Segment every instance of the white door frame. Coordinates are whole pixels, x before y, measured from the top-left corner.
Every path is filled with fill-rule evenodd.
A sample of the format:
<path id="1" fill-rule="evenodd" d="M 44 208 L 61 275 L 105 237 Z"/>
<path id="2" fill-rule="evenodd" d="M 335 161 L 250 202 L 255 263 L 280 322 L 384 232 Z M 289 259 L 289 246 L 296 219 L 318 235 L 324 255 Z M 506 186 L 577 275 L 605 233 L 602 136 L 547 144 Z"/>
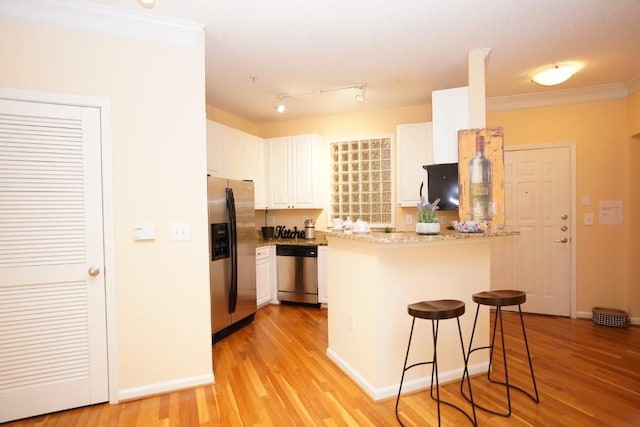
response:
<path id="1" fill-rule="evenodd" d="M 117 352 L 115 275 L 113 209 L 112 188 L 112 152 L 110 103 L 109 99 L 73 95 L 0 88 L 0 98 L 18 101 L 33 102 L 96 108 L 100 110 L 101 169 L 102 187 L 102 206 L 104 238 L 104 267 L 107 339 L 109 403 L 118 403 L 117 364 Z"/>
<path id="2" fill-rule="evenodd" d="M 504 151 L 522 151 L 549 148 L 569 148 L 570 152 L 570 159 L 571 166 L 570 177 L 571 181 L 570 186 L 571 197 L 570 204 L 570 243 L 571 247 L 570 272 L 571 276 L 570 283 L 570 318 L 577 318 L 576 303 L 576 265 L 577 231 L 576 227 L 578 223 L 576 219 L 577 212 L 576 205 L 576 144 L 571 140 L 566 142 L 561 142 L 545 144 L 533 144 L 509 146 L 504 145 Z"/>

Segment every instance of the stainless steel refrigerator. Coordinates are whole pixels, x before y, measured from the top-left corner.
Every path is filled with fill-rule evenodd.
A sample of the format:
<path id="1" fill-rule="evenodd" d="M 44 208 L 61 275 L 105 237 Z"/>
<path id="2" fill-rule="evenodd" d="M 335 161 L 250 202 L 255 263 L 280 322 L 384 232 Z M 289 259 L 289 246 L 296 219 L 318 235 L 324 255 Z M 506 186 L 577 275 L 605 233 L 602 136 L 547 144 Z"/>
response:
<path id="1" fill-rule="evenodd" d="M 256 289 L 255 254 L 256 238 L 254 192 L 254 184 L 250 181 L 239 181 L 212 177 L 208 177 L 208 198 L 210 269 L 211 311 L 212 338 L 214 342 L 252 321 L 256 311 Z"/>

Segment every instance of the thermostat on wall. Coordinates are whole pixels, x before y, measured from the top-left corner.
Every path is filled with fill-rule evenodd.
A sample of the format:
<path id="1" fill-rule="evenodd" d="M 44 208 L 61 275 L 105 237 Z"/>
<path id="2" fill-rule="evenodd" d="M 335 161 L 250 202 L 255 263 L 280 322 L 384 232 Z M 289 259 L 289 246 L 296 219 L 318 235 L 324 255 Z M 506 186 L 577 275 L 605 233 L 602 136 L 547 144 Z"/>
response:
<path id="1" fill-rule="evenodd" d="M 139 240 L 153 240 L 156 238 L 155 233 L 155 225 L 139 225 L 134 227 L 134 240 L 138 241 Z"/>

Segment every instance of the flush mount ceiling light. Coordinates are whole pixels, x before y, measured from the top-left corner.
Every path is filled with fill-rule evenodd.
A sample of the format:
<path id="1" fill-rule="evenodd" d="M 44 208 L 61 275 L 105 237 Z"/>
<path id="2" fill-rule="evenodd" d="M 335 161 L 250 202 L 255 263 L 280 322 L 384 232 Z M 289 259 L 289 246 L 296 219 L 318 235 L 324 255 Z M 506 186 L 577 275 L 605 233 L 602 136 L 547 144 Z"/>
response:
<path id="1" fill-rule="evenodd" d="M 575 64 L 570 64 L 557 64 L 535 73 L 532 80 L 539 85 L 548 86 L 554 86 L 565 82 L 577 72 L 580 67 Z"/>
<path id="2" fill-rule="evenodd" d="M 138 3 L 142 6 L 148 9 L 150 9 L 154 7 L 156 2 L 155 0 L 138 0 Z"/>

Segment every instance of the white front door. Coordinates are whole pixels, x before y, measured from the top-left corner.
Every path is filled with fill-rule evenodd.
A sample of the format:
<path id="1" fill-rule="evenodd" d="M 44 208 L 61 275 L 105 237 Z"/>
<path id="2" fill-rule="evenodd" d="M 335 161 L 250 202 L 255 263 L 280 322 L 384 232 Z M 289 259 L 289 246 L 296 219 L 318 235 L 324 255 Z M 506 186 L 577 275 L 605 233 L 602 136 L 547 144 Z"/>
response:
<path id="1" fill-rule="evenodd" d="M 107 344 L 106 331 L 101 167 L 100 109 L 96 108 L 0 99 L 0 422 L 101 402 L 108 400 Z"/>
<path id="2" fill-rule="evenodd" d="M 532 313 L 566 316 L 571 316 L 572 262 L 572 207 L 572 155 L 570 146 L 552 146 L 554 147 L 513 148 L 505 150 L 505 190 L 506 228 L 520 231 L 520 237 L 512 241 L 508 250 L 503 251 L 503 267 L 507 269 L 508 283 L 492 284 L 493 288 L 505 286 L 526 291 L 527 301 L 522 310 Z"/>

